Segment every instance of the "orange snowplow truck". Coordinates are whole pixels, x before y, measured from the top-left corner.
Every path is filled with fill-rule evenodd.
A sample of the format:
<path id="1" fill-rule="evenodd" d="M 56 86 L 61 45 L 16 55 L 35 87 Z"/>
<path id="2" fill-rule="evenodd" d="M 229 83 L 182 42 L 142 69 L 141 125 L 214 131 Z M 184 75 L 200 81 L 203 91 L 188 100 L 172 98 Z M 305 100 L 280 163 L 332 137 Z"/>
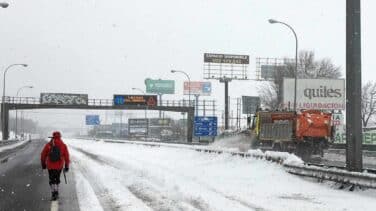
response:
<path id="1" fill-rule="evenodd" d="M 329 146 L 329 143 L 332 137 L 332 127 L 331 123 L 332 115 L 333 114 L 317 110 L 305 110 L 297 113 L 293 112 L 281 111 L 260 111 L 256 113 L 253 127 L 253 131 L 256 136 L 255 144 L 260 146 L 262 148 L 271 149 L 279 151 L 284 151 L 293 152 L 304 157 L 309 157 L 313 154 L 323 155 L 323 150 Z"/>
<path id="2" fill-rule="evenodd" d="M 296 121 L 296 128 L 295 135 L 296 139 L 300 140 L 304 140 L 304 138 L 312 138 L 327 139 L 331 138 L 332 130 L 331 121 L 332 117 L 331 113 L 326 113 L 316 110 L 308 110 L 304 111 L 300 112 L 302 113 L 297 114 Z"/>

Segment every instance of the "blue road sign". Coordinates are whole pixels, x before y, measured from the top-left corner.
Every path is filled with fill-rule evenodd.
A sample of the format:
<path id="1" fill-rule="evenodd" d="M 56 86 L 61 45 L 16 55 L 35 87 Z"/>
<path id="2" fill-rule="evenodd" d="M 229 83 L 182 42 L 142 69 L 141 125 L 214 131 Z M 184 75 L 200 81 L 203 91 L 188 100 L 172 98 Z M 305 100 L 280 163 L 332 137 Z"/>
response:
<path id="1" fill-rule="evenodd" d="M 211 91 L 211 82 L 205 82 L 203 83 L 202 92 L 205 93 L 206 93 L 210 95 Z"/>
<path id="2" fill-rule="evenodd" d="M 99 125 L 100 123 L 99 115 L 86 115 L 86 125 Z"/>
<path id="3" fill-rule="evenodd" d="M 208 117 L 196 116 L 194 120 L 194 135 L 197 136 L 217 136 L 217 126 L 218 128 L 217 121 L 217 117 Z"/>

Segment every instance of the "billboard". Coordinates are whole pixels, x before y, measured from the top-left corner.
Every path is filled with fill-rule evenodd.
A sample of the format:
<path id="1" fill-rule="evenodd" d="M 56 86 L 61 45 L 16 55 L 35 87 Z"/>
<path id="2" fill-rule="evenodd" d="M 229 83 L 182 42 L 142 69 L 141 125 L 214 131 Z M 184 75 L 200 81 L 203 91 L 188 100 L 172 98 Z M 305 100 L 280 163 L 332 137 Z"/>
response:
<path id="1" fill-rule="evenodd" d="M 183 86 L 184 95 L 189 95 L 189 91 L 191 95 L 197 95 L 206 96 L 210 96 L 212 88 L 211 87 L 211 82 L 205 82 L 195 81 L 187 82 L 188 81 L 184 82 L 184 88 Z"/>
<path id="2" fill-rule="evenodd" d="M 242 55 L 224 54 L 205 53 L 204 54 L 204 62 L 209 63 L 220 63 L 239 64 L 249 64 L 249 56 L 247 55 Z"/>
<path id="3" fill-rule="evenodd" d="M 297 79 L 297 94 L 296 98 L 297 106 L 296 104 L 297 109 L 309 109 L 332 110 L 345 110 L 345 79 Z M 294 78 L 283 78 L 283 108 L 293 107 L 294 99 Z"/>
<path id="4" fill-rule="evenodd" d="M 249 96 L 242 96 L 242 113 L 245 114 L 255 114 L 258 107 L 259 108 L 260 106 L 260 99 L 259 97 Z"/>
<path id="5" fill-rule="evenodd" d="M 146 91 L 147 93 L 164 94 L 174 94 L 175 92 L 175 81 L 173 80 L 163 80 L 159 79 L 159 80 L 146 79 L 145 82 L 146 87 Z"/>
<path id="6" fill-rule="evenodd" d="M 86 125 L 100 125 L 100 122 L 99 115 L 86 115 L 85 119 L 86 121 Z"/>
<path id="7" fill-rule="evenodd" d="M 157 96 L 155 95 L 114 95 L 114 105 L 124 105 L 149 106 L 156 106 L 157 104 Z"/>
<path id="8" fill-rule="evenodd" d="M 217 117 L 208 117 L 196 116 L 194 120 L 194 135 L 197 136 L 217 136 L 217 128 L 218 126 L 217 121 Z"/>
<path id="9" fill-rule="evenodd" d="M 59 93 L 41 93 L 40 96 L 40 102 L 41 104 L 60 105 L 88 105 L 88 95 L 86 94 L 79 94 Z"/>

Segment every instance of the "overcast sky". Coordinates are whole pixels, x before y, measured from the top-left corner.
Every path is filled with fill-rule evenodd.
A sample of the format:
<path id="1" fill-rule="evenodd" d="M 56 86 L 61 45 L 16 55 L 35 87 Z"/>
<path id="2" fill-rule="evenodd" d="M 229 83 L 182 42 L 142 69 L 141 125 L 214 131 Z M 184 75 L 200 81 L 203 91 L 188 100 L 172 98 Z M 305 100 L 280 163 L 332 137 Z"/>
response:
<path id="1" fill-rule="evenodd" d="M 121 0 L 9 0 L 10 7 L 0 10 L 0 67 L 3 69 L 11 63 L 26 63 L 30 65 L 24 72 L 15 67 L 7 76 L 7 95 L 15 95 L 19 87 L 30 84 L 36 87 L 32 90 L 23 90 L 22 96 L 39 96 L 40 92 L 88 93 L 90 98 L 100 98 L 111 99 L 114 93 L 132 93 L 131 87 L 145 88 L 144 78 L 176 79 L 176 96 L 164 96 L 164 99 L 181 98 L 184 76 L 180 74 L 171 74 L 170 69 L 180 69 L 190 74 L 192 80 L 203 80 L 203 56 L 204 52 L 239 54 L 250 54 L 249 76 L 254 78 L 255 57 L 293 57 L 295 48 L 293 34 L 283 25 L 271 25 L 267 21 L 270 17 L 291 24 L 299 37 L 299 49 L 313 50 L 318 58 L 328 57 L 337 65 L 342 67 L 343 76 L 345 76 L 345 0 L 339 0 L 200 0 L 170 0 L 154 1 L 139 0 L 135 1 Z M 376 61 L 374 57 L 376 30 L 376 1 L 362 0 L 362 50 L 363 80 L 374 80 Z M 230 83 L 230 97 L 239 97 L 243 95 L 257 95 L 257 87 L 261 83 L 252 80 L 239 82 L 235 81 Z M 214 92 L 208 99 L 219 99 L 219 109 L 223 110 L 223 85 L 216 81 L 212 81 Z"/>

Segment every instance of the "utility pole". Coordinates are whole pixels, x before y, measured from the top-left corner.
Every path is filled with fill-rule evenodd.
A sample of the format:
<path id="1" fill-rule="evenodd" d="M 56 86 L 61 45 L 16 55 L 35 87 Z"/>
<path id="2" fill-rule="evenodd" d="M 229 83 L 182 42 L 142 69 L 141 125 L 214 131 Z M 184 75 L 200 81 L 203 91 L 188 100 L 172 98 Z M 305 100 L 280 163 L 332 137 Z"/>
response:
<path id="1" fill-rule="evenodd" d="M 346 165 L 348 170 L 361 172 L 363 170 L 362 153 L 362 132 L 361 109 L 361 32 L 361 19 L 360 0 L 346 0 L 346 103 Z"/>

